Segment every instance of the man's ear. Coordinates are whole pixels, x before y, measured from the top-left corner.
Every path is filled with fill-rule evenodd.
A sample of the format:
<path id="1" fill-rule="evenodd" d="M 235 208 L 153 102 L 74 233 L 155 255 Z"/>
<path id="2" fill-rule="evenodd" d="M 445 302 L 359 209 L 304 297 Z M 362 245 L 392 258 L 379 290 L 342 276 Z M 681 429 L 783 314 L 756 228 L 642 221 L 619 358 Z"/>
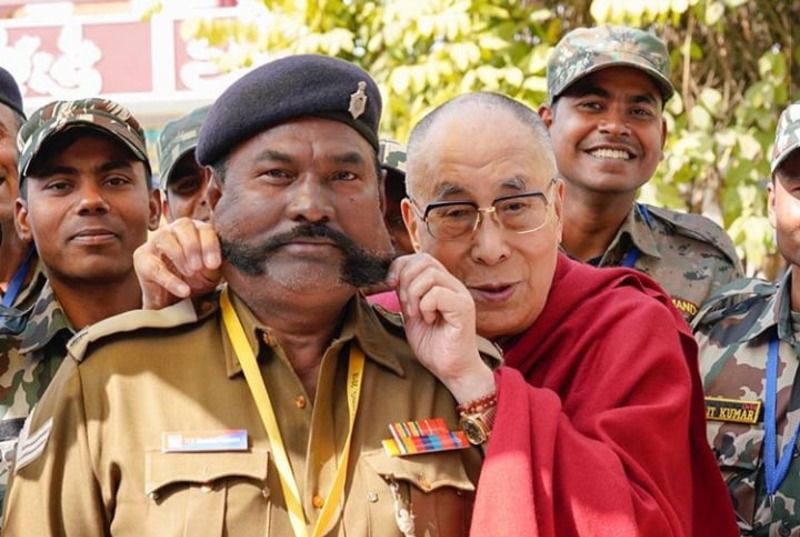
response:
<path id="1" fill-rule="evenodd" d="M 17 233 L 22 240 L 26 242 L 33 242 L 33 237 L 29 222 L 29 216 L 27 206 L 27 201 L 20 198 L 16 198 L 14 210 L 15 212 L 15 226 Z"/>
<path id="2" fill-rule="evenodd" d="M 207 177 L 207 186 L 206 195 L 209 207 L 213 213 L 214 210 L 221 196 L 221 179 L 211 166 L 205 166 L 204 171 Z"/>
<path id="3" fill-rule="evenodd" d="M 157 188 L 153 188 L 149 193 L 149 208 L 148 229 L 151 231 L 155 231 L 160 226 L 161 209 L 162 205 L 161 198 L 161 191 Z"/>
<path id="4" fill-rule="evenodd" d="M 546 104 L 541 104 L 538 109 L 538 113 L 548 130 L 552 127 L 554 112 L 550 106 Z"/>
<path id="5" fill-rule="evenodd" d="M 411 242 L 415 252 L 419 252 L 421 251 L 419 236 L 421 224 L 408 197 L 401 200 L 401 211 L 404 223 L 410 237 Z"/>
<path id="6" fill-rule="evenodd" d="M 774 230 L 777 226 L 777 216 L 775 212 L 776 196 L 775 190 L 776 188 L 776 181 L 778 180 L 773 174 L 773 177 L 767 186 L 768 198 L 768 218 L 771 225 Z"/>

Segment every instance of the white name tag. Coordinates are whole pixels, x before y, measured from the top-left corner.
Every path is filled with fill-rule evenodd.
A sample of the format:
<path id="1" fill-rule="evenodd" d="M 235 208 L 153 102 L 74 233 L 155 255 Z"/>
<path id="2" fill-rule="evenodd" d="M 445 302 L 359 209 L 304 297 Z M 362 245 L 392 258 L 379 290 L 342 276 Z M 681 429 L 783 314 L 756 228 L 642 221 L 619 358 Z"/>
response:
<path id="1" fill-rule="evenodd" d="M 248 447 L 248 435 L 246 429 L 233 430 L 168 432 L 162 433 L 162 452 L 169 453 L 232 451 L 246 451 Z"/>

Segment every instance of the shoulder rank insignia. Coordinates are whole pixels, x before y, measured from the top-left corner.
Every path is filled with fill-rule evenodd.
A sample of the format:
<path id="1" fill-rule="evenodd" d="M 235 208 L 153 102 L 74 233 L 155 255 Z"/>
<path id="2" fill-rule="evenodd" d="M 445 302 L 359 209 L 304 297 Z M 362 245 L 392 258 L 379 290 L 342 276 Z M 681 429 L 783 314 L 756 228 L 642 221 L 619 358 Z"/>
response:
<path id="1" fill-rule="evenodd" d="M 354 93 L 350 95 L 350 101 L 348 111 L 355 120 L 364 113 L 366 106 L 367 98 L 366 91 L 366 82 L 360 81 L 357 89 Z"/>
<path id="2" fill-rule="evenodd" d="M 758 400 L 750 401 L 729 399 L 705 396 L 706 419 L 712 421 L 718 421 L 751 424 L 757 424 L 761 419 L 760 415 L 762 403 Z"/>

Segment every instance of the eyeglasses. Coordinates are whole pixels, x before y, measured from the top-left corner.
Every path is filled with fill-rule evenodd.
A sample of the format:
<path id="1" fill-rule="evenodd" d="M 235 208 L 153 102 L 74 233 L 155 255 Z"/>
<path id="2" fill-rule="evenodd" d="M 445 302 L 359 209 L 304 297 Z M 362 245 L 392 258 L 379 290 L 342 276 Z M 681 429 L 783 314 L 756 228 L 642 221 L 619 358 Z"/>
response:
<path id="1" fill-rule="evenodd" d="M 452 201 L 432 202 L 421 212 L 413 199 L 410 201 L 416 213 L 426 224 L 428 232 L 435 238 L 441 240 L 455 240 L 472 233 L 478 228 L 485 214 L 492 214 L 495 220 L 502 228 L 519 234 L 530 233 L 540 229 L 546 224 L 550 202 L 543 191 L 530 191 L 519 194 L 499 197 L 494 200 L 490 207 L 479 207 L 477 203 L 470 201 Z M 548 192 L 556 181 L 554 177 L 547 186 Z"/>

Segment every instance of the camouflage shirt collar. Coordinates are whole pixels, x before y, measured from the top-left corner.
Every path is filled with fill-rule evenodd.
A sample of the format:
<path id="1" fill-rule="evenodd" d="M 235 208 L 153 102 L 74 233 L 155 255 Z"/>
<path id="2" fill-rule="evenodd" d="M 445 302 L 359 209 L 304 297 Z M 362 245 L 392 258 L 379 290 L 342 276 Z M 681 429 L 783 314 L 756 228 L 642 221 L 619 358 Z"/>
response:
<path id="1" fill-rule="evenodd" d="M 647 211 L 646 206 L 636 203 L 632 208 L 617 234 L 612 244 L 618 243 L 623 235 L 627 234 L 634 245 L 643 253 L 649 256 L 657 258 L 661 258 L 661 254 L 657 242 L 654 237 L 655 232 L 650 223 L 652 218 Z"/>
<path id="2" fill-rule="evenodd" d="M 366 357 L 376 362 L 402 376 L 405 373 L 400 361 L 393 351 L 385 329 L 378 318 L 376 313 L 359 293 L 345 308 L 345 316 L 340 333 L 330 344 L 330 347 L 341 347 L 353 338 L 357 340 Z M 257 353 L 259 345 L 258 341 L 259 337 L 270 342 L 270 330 L 260 323 L 237 295 L 231 291 L 232 304 L 238 315 L 250 345 Z M 226 356 L 227 372 L 230 378 L 242 372 L 241 366 L 235 356 L 230 342 L 226 339 L 223 346 Z M 277 342 L 268 344 L 278 346 Z"/>
<path id="3" fill-rule="evenodd" d="M 21 353 L 29 353 L 44 347 L 59 333 L 66 330 L 72 335 L 75 331 L 69 322 L 55 295 L 53 288 L 48 280 L 44 285 L 41 292 L 32 309 L 30 317 L 23 332 L 20 350 Z"/>
<path id="4" fill-rule="evenodd" d="M 776 327 L 779 339 L 794 345 L 795 340 L 790 312 L 791 271 L 787 271 L 785 275 L 778 281 L 777 291 L 768 298 L 757 321 L 753 323 L 752 327 L 743 334 L 739 340 L 740 343 L 747 342 Z"/>

